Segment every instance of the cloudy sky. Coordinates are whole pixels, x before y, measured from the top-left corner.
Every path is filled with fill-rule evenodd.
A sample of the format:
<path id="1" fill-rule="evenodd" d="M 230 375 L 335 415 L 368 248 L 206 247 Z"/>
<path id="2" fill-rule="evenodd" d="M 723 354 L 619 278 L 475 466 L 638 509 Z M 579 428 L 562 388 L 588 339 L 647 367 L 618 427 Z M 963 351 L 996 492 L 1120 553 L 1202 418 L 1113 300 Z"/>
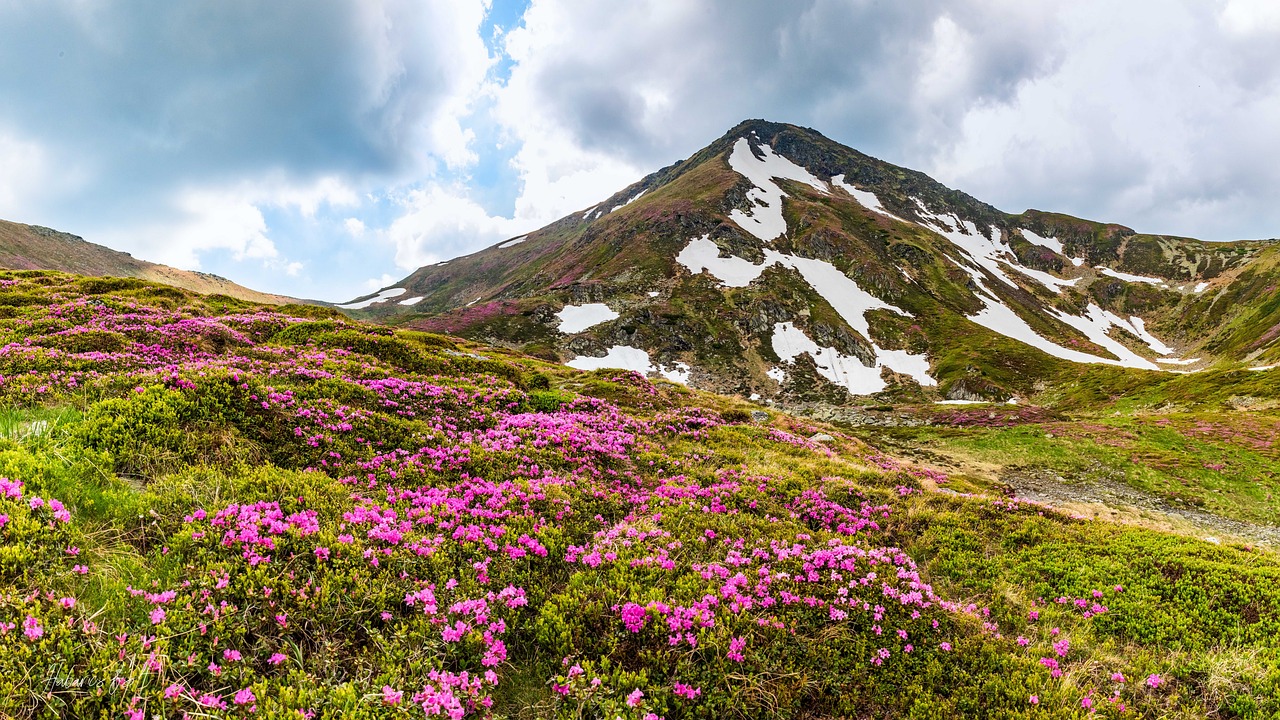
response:
<path id="1" fill-rule="evenodd" d="M 675 0 L 183 0 L 0 0 L 0 218 L 55 227 L 150 260 L 221 274 L 257 289 L 340 302 L 387 285 L 421 265 L 472 251 L 588 206 L 653 170 L 691 154 L 743 119 L 759 117 L 805 125 L 872 155 L 918 169 L 1006 210 L 1050 209 L 1160 232 L 1218 240 L 1280 236 L 1280 6 L 1275 0 Z"/>

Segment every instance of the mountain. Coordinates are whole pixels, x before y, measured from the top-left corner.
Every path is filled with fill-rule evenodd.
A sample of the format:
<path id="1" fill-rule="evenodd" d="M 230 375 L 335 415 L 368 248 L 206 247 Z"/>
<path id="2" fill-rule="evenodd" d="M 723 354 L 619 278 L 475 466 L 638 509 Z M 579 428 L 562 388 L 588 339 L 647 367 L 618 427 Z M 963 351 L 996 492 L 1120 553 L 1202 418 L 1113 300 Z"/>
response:
<path id="1" fill-rule="evenodd" d="M 1130 228 L 1034 210 L 1011 215 L 919 173 L 869 157 L 806 128 L 755 120 L 743 123 L 692 157 L 651 174 L 593 207 L 474 254 L 421 268 L 399 283 L 344 307 L 360 317 L 499 343 L 581 368 L 621 367 L 663 376 L 706 389 L 755 397 L 845 402 L 852 396 L 963 400 L 1023 398 L 1089 367 L 1110 365 L 1137 371 L 1179 371 L 1280 362 L 1280 245 L 1274 241 L 1211 243 L 1180 237 L 1140 234 Z"/>
<path id="2" fill-rule="evenodd" d="M 50 270 L 99 277 L 128 277 L 156 282 L 206 294 L 221 294 L 238 299 L 265 304 L 280 305 L 300 302 L 290 297 L 255 291 L 213 274 L 183 270 L 134 258 L 128 254 L 86 241 L 78 236 L 44 227 L 0 220 L 0 268 L 19 270 Z"/>

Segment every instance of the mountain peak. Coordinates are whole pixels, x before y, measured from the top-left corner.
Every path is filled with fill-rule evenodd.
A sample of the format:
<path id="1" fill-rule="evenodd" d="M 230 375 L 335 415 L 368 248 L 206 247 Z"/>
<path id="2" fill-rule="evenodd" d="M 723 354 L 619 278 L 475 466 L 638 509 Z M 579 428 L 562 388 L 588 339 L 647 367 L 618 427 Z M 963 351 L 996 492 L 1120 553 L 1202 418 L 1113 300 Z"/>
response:
<path id="1" fill-rule="evenodd" d="M 1260 345 L 1226 326 L 1270 327 L 1266 309 L 1238 303 L 1213 323 L 1195 323 L 1216 289 L 1242 278 L 1269 249 L 1258 243 L 1207 245 L 1196 240 L 1138 235 L 1130 228 L 1039 211 L 1010 215 L 914 170 L 896 166 L 848 148 L 809 128 L 753 118 L 683 161 L 657 171 L 593 207 L 466 257 L 420 269 L 404 281 L 350 307 L 363 315 L 510 345 L 579 367 L 625 367 L 720 391 L 785 399 L 846 403 L 851 395 L 886 394 L 920 398 L 1014 399 L 1084 363 L 1152 370 L 1280 355 L 1274 337 Z M 1254 278 L 1238 297 L 1266 294 Z"/>

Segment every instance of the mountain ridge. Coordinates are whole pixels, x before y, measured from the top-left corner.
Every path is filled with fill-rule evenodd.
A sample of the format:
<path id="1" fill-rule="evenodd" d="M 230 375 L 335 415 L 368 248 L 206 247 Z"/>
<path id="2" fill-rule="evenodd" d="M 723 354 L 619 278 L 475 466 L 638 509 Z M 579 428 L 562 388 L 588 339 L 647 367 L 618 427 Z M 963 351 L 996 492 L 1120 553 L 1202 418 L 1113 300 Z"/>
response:
<path id="1" fill-rule="evenodd" d="M 815 393 L 841 401 L 886 391 L 951 398 L 1008 399 L 1027 395 L 1039 384 L 1066 375 L 1077 362 L 1117 364 L 1150 370 L 1280 360 L 1274 337 L 1259 344 L 1280 322 L 1280 309 L 1269 302 L 1280 246 L 1271 241 L 1202 242 L 1037 210 L 1010 214 L 914 171 L 867 156 L 804 127 L 748 120 L 685 160 L 667 166 L 616 192 L 600 204 L 474 254 L 421 268 L 390 289 L 396 301 L 359 303 L 358 316 L 516 346 L 544 357 L 591 367 L 610 361 L 724 392 L 800 399 Z M 556 312 L 602 302 L 616 315 L 580 332 L 559 333 Z"/>
<path id="2" fill-rule="evenodd" d="M 92 276 L 128 277 L 157 282 L 207 294 L 222 294 L 239 299 L 275 305 L 312 302 L 270 293 L 256 291 L 214 274 L 180 269 L 135 258 L 129 254 L 87 241 L 82 237 L 42 226 L 0 220 L 0 268 L 19 270 L 50 270 Z"/>

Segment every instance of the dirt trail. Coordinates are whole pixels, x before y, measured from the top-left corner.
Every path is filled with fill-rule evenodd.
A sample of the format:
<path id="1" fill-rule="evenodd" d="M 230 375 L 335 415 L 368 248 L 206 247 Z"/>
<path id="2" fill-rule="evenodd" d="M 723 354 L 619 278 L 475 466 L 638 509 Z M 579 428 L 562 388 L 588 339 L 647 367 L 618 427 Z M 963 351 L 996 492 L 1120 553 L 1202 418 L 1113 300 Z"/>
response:
<path id="1" fill-rule="evenodd" d="M 1280 527 L 1248 523 L 1193 509 L 1171 505 L 1159 497 L 1114 480 L 1105 478 L 1072 482 L 1048 469 L 1024 468 L 1004 468 L 997 477 L 1007 488 L 1008 494 L 1082 514 L 1195 535 L 1212 542 L 1236 538 L 1243 541 L 1280 547 Z"/>

